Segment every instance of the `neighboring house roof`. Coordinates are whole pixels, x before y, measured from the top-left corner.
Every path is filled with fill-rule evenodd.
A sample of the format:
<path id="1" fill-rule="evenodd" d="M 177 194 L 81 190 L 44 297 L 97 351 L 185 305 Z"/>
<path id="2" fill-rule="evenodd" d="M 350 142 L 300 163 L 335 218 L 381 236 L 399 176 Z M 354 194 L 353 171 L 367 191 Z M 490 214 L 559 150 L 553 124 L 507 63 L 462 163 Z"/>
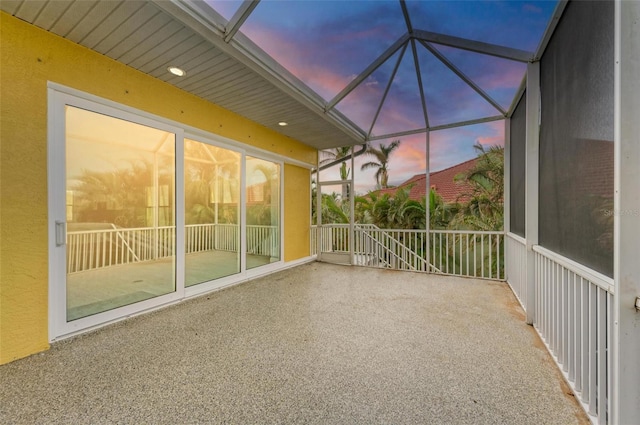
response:
<path id="1" fill-rule="evenodd" d="M 471 188 L 466 182 L 462 181 L 456 182 L 455 177 L 460 174 L 466 172 L 474 167 L 476 162 L 476 158 L 469 160 L 440 171 L 430 173 L 429 181 L 430 187 L 434 189 L 443 199 L 444 203 L 464 202 L 465 198 L 462 194 L 469 192 Z M 389 194 L 392 197 L 398 189 L 412 186 L 409 192 L 409 198 L 415 200 L 419 200 L 426 195 L 426 179 L 425 174 L 417 174 L 394 188 L 382 189 L 373 192 L 379 195 Z"/>

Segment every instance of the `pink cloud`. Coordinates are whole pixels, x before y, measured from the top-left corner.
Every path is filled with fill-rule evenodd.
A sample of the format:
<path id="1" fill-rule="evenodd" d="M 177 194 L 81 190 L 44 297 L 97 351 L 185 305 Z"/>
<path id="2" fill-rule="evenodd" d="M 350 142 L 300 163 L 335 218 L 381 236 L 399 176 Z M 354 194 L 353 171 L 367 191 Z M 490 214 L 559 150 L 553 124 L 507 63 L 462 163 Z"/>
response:
<path id="1" fill-rule="evenodd" d="M 524 65 L 517 63 L 510 63 L 505 61 L 504 66 L 500 67 L 500 74 L 489 72 L 483 74 L 477 78 L 477 82 L 483 89 L 490 90 L 508 88 L 515 88 L 519 87 L 525 72 Z"/>
<path id="2" fill-rule="evenodd" d="M 331 98 L 341 90 L 350 82 L 349 77 L 335 72 L 327 66 L 314 65 L 311 57 L 314 53 L 312 49 L 302 49 L 293 39 L 257 25 L 243 27 L 243 31 L 249 38 L 253 40 L 272 57 L 298 78 L 304 82 L 326 99 Z"/>
<path id="3" fill-rule="evenodd" d="M 485 125 L 494 133 L 491 135 L 479 137 L 476 140 L 476 142 L 486 147 L 497 145 L 500 146 L 504 146 L 504 121 L 494 121 Z"/>

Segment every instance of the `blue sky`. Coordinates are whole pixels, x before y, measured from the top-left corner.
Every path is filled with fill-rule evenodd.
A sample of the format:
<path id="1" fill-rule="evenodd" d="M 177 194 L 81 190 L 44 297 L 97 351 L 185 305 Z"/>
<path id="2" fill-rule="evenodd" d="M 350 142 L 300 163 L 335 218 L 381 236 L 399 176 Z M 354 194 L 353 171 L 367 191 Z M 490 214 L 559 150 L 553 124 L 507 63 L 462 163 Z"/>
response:
<path id="1" fill-rule="evenodd" d="M 302 0 L 285 1 L 262 0 L 240 29 L 255 43 L 326 100 L 330 100 L 382 53 L 407 31 L 400 3 L 395 0 L 326 1 Z M 535 51 L 557 2 L 553 1 L 406 1 L 413 28 L 531 51 Z M 335 107 L 366 131 L 376 135 L 425 128 L 425 123 L 412 51 L 409 47 L 405 52 L 398 51 Z M 417 42 L 416 47 L 428 112 L 429 125 L 434 126 L 501 114 L 453 73 L 426 48 Z M 522 80 L 526 66 L 520 63 L 438 45 L 433 45 L 438 51 L 486 92 L 504 109 L 508 108 Z M 430 166 L 432 171 L 448 167 L 474 157 L 473 144 L 503 144 L 504 122 L 498 121 L 462 128 L 432 132 Z M 390 183 L 398 184 L 415 174 L 425 171 L 425 134 L 400 137 L 401 147 L 395 154 L 390 165 Z M 233 15 L 240 2 L 208 0 L 212 7 L 228 19 Z M 358 191 L 369 189 L 373 184 L 372 173 L 361 173 L 357 164 L 356 178 Z M 390 88 L 374 126 L 373 120 L 388 83 Z M 394 139 L 371 142 L 376 146 Z M 391 81 L 393 70 L 399 62 L 397 72 Z"/>

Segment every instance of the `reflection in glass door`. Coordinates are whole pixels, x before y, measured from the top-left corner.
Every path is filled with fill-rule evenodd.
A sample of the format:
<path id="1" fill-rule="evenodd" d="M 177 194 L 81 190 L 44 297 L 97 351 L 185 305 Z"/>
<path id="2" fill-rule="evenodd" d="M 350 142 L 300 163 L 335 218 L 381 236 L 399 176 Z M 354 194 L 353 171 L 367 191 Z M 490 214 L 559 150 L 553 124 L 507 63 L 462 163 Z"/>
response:
<path id="1" fill-rule="evenodd" d="M 175 134 L 154 128 L 70 106 L 65 106 L 66 177 L 66 320 L 71 321 L 176 291 L 175 254 Z"/>
<path id="2" fill-rule="evenodd" d="M 185 237 L 186 263 L 185 286 L 190 286 L 226 276 L 240 273 L 240 239 L 239 218 L 241 154 L 233 151 L 191 140 L 185 139 Z"/>
<path id="3" fill-rule="evenodd" d="M 273 162 L 246 156 L 246 239 L 247 269 L 253 268 L 275 262 L 280 260 L 280 182 L 280 165 Z"/>

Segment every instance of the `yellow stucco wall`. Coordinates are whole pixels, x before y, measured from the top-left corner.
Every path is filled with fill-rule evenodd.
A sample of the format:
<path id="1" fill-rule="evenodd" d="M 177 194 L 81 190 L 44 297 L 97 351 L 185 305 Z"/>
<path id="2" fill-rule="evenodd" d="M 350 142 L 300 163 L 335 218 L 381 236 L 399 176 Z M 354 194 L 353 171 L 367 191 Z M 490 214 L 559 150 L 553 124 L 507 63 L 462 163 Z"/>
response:
<path id="1" fill-rule="evenodd" d="M 47 202 L 47 81 L 51 81 L 242 142 L 311 164 L 315 164 L 317 151 L 212 104 L 92 51 L 0 12 L 0 196 L 0 364 L 46 349 L 48 345 Z M 308 199 L 309 189 L 308 169 L 286 165 L 285 170 L 285 259 L 292 260 L 308 255 L 308 201 L 301 209 L 293 200 Z M 297 236 L 300 232 L 307 236 L 298 241 Z"/>
<path id="2" fill-rule="evenodd" d="M 284 201 L 284 220 L 285 224 L 284 231 L 284 242 L 285 244 L 284 261 L 291 261 L 303 257 L 308 256 L 310 252 L 310 216 L 311 212 L 310 197 L 310 170 L 289 164 L 285 164 L 284 171 L 285 181 L 289 184 L 285 186 Z"/>

